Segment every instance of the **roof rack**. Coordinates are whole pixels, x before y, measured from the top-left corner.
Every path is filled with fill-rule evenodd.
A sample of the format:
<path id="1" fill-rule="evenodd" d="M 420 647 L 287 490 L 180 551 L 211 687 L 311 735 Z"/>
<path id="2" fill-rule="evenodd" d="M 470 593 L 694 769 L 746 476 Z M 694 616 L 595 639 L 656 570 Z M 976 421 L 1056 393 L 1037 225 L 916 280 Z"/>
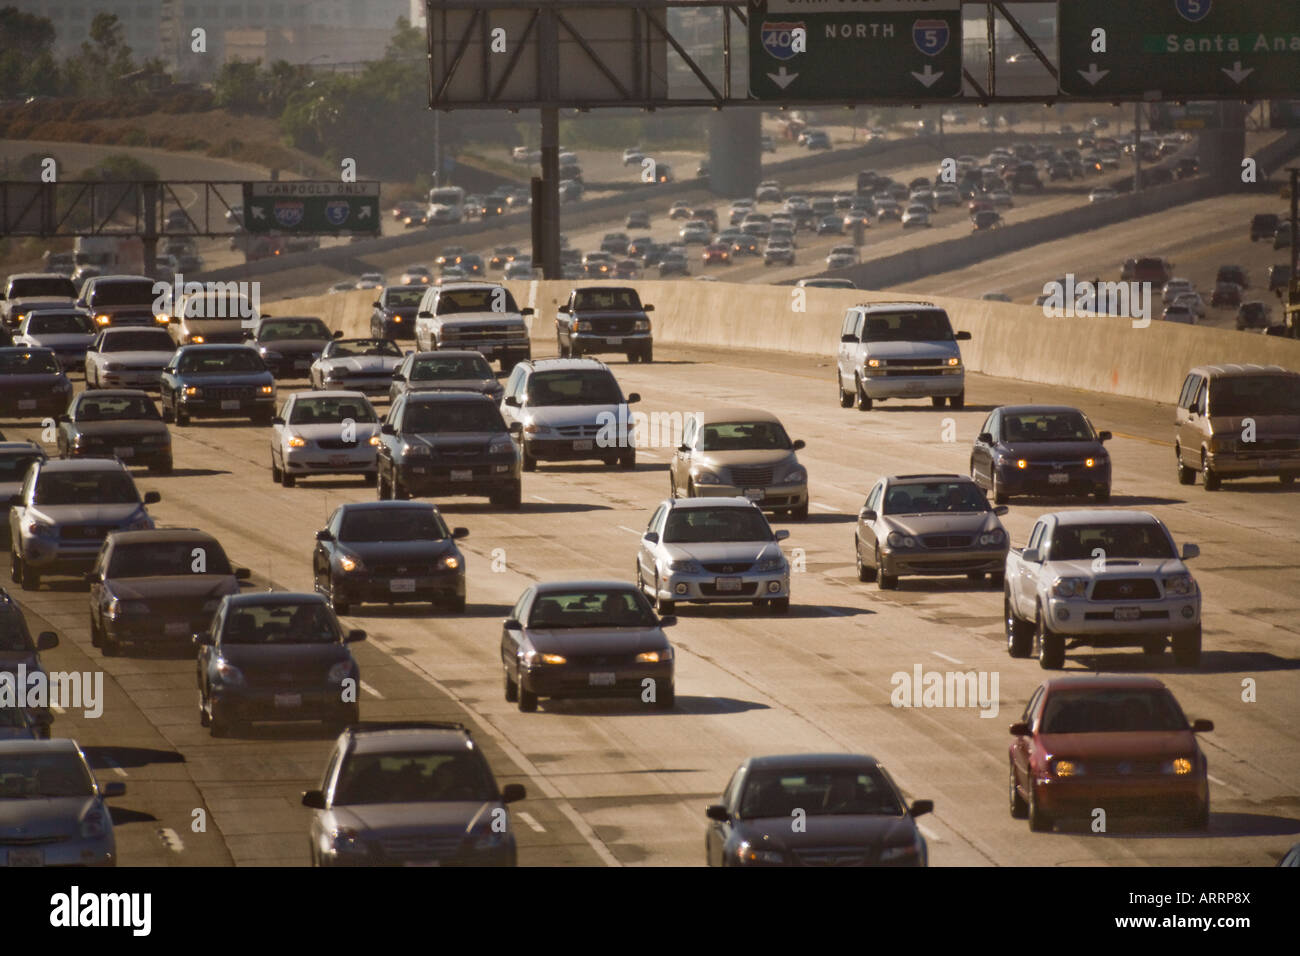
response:
<path id="1" fill-rule="evenodd" d="M 864 302 L 854 305 L 854 308 L 866 308 L 904 306 L 916 306 L 935 307 L 935 303 L 930 301 L 918 300 L 898 300 L 896 301 Z"/>

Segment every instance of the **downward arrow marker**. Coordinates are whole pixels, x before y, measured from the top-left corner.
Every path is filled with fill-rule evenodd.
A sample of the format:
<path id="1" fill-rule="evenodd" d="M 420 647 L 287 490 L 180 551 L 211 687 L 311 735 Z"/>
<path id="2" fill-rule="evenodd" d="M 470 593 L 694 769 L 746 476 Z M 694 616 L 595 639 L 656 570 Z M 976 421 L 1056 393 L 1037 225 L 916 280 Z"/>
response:
<path id="1" fill-rule="evenodd" d="M 922 73 L 912 72 L 911 75 L 928 89 L 943 76 L 943 71 L 934 72 L 928 63 Z"/>
<path id="2" fill-rule="evenodd" d="M 1078 70 L 1079 74 L 1092 85 L 1096 85 L 1096 83 L 1107 75 L 1111 71 L 1098 69 L 1095 63 L 1091 63 L 1088 71 Z"/>
<path id="3" fill-rule="evenodd" d="M 786 89 L 792 81 L 796 79 L 799 74 L 795 73 L 787 73 L 786 69 L 783 65 L 776 74 L 768 73 L 767 76 L 777 85 L 782 89 Z"/>
<path id="4" fill-rule="evenodd" d="M 1254 68 L 1247 68 L 1243 69 L 1240 61 L 1235 61 L 1233 69 L 1221 68 L 1234 83 L 1239 85 L 1247 76 L 1254 72 Z"/>

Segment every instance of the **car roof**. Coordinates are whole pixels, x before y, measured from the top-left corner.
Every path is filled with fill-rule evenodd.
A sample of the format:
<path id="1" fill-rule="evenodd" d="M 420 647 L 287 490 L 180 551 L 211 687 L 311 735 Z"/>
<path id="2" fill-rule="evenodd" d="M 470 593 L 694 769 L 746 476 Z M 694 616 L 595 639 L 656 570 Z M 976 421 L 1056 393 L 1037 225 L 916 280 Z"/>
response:
<path id="1" fill-rule="evenodd" d="M 549 371 L 575 369 L 609 369 L 605 363 L 596 358 L 585 357 L 581 358 L 559 358 L 537 359 L 527 362 L 534 371 Z"/>
<path id="2" fill-rule="evenodd" d="M 859 310 L 865 313 L 888 311 L 893 311 L 902 308 L 910 309 L 923 308 L 939 308 L 934 302 L 919 300 L 899 300 L 894 301 L 859 303 L 852 307 L 855 310 Z"/>
<path id="3" fill-rule="evenodd" d="M 1059 525 L 1087 525 L 1100 523 L 1123 524 L 1162 524 L 1157 517 L 1148 512 L 1134 510 L 1109 508 L 1111 509 L 1079 509 L 1065 510 L 1052 513 Z"/>
<path id="4" fill-rule="evenodd" d="M 78 393 L 73 400 L 79 402 L 83 399 L 95 399 L 103 397 L 111 398 L 132 397 L 142 397 L 149 398 L 152 402 L 152 397 L 143 389 L 125 389 L 91 388 Z"/>
<path id="5" fill-rule="evenodd" d="M 7 347 L 0 347 L 0 353 L 13 353 L 17 352 L 30 353 L 44 352 L 53 354 L 53 350 L 47 347 L 23 346 L 9 346 Z"/>
<path id="6" fill-rule="evenodd" d="M 33 441 L 24 441 L 14 440 L 0 442 L 0 452 L 17 451 L 30 451 L 34 450 L 39 451 L 43 454 L 47 454 L 39 444 Z"/>
<path id="7" fill-rule="evenodd" d="M 496 402 L 490 396 L 482 392 L 466 389 L 446 389 L 437 388 L 417 390 L 405 393 L 406 404 L 427 403 L 433 403 L 470 400 L 491 403 L 495 408 Z"/>
<path id="8" fill-rule="evenodd" d="M 239 343 L 210 343 L 206 344 L 187 344 L 178 347 L 177 351 L 186 353 L 191 352 L 213 351 L 218 350 L 241 350 L 251 352 L 258 355 L 257 350 L 254 346 Z"/>
<path id="9" fill-rule="evenodd" d="M 218 544 L 217 539 L 208 532 L 192 528 L 158 528 L 130 531 L 116 531 L 111 533 L 110 540 L 116 544 L 163 543 L 179 543 L 199 540 Z"/>
<path id="10" fill-rule="evenodd" d="M 99 285 L 130 281 L 133 282 L 145 281 L 153 283 L 155 280 L 147 276 L 139 275 L 111 274 L 113 275 L 102 275 L 89 277 L 87 281 L 97 286 Z"/>
<path id="11" fill-rule="evenodd" d="M 285 603 L 304 604 L 319 604 L 323 606 L 328 606 L 324 596 L 314 593 L 282 591 L 265 591 L 253 593 L 235 594 L 226 596 L 226 601 L 232 606 L 265 606 Z"/>
<path id="12" fill-rule="evenodd" d="M 344 732 L 349 738 L 351 753 L 413 752 L 431 750 L 473 750 L 474 746 L 469 730 L 462 725 L 455 723 L 403 721 L 389 724 L 355 724 Z"/>
<path id="13" fill-rule="evenodd" d="M 339 510 L 350 512 L 359 511 L 373 511 L 398 509 L 426 511 L 431 510 L 438 511 L 437 505 L 431 501 L 387 499 L 383 500 L 352 502 L 345 502 L 339 506 Z"/>
<path id="14" fill-rule="evenodd" d="M 696 417 L 701 425 L 713 424 L 723 422 L 737 422 L 744 421 L 780 423 L 779 417 L 770 412 L 756 408 L 737 406 L 715 406 L 696 413 Z"/>
<path id="15" fill-rule="evenodd" d="M 341 389 L 334 390 L 302 390 L 291 393 L 286 400 L 298 398 L 340 398 L 361 399 L 369 402 L 368 397 L 363 392 Z"/>
<path id="16" fill-rule="evenodd" d="M 1300 376 L 1300 372 L 1296 372 L 1277 365 L 1241 364 L 1200 365 L 1191 369 L 1189 374 L 1195 373 L 1205 377 L 1236 377 L 1254 375 Z"/>
<path id="17" fill-rule="evenodd" d="M 745 497 L 701 496 L 702 497 L 667 499 L 661 503 L 673 509 L 682 509 L 691 510 L 709 508 L 718 508 L 757 509 L 757 505 Z"/>
<path id="18" fill-rule="evenodd" d="M 792 754 L 751 757 L 746 762 L 749 770 L 824 769 L 851 768 L 873 768 L 879 765 L 877 760 L 872 756 L 840 753 L 812 753 L 808 754 Z"/>
<path id="19" fill-rule="evenodd" d="M 434 287 L 442 291 L 450 291 L 472 289 L 489 289 L 503 287 L 500 283 L 481 281 L 455 281 L 453 282 L 444 283 L 440 286 Z M 467 253 L 462 253 L 459 255 L 470 255 Z"/>
<path id="20" fill-rule="evenodd" d="M 940 481 L 949 482 L 955 481 L 973 483 L 972 479 L 967 475 L 938 473 L 928 474 L 919 473 L 914 474 L 887 476 L 885 480 L 888 484 L 922 482 L 936 482 Z"/>
<path id="21" fill-rule="evenodd" d="M 40 753 L 75 753 L 80 754 L 80 748 L 76 741 L 69 738 L 56 738 L 41 740 L 0 740 L 0 753 L 7 754 Z"/>
<path id="22" fill-rule="evenodd" d="M 42 472 L 88 472 L 108 470 L 121 470 L 125 472 L 126 468 L 117 458 L 96 458 L 50 459 L 40 465 Z"/>
<path id="23" fill-rule="evenodd" d="M 629 581 L 620 580 L 580 579 L 581 580 L 540 582 L 533 586 L 537 594 L 562 593 L 573 590 L 604 590 L 637 591 L 636 585 Z"/>
<path id="24" fill-rule="evenodd" d="M 1109 674 L 1099 675 L 1055 677 L 1044 681 L 1045 691 L 1086 688 L 1109 689 L 1127 688 L 1132 689 L 1167 689 L 1165 684 L 1157 678 L 1143 675 L 1122 675 Z"/>
<path id="25" fill-rule="evenodd" d="M 1082 414 L 1081 410 L 1072 406 L 1044 404 L 1026 404 L 1024 405 L 1012 405 L 1002 406 L 999 410 L 1004 413 L 1019 414 L 1033 414 L 1064 413 L 1073 412 Z"/>

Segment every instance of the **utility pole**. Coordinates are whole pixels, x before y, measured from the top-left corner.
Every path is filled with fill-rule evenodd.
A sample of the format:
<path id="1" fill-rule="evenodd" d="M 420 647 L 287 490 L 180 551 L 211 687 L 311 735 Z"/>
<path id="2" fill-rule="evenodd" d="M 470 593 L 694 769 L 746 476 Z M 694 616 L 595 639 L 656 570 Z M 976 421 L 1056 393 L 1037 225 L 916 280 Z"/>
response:
<path id="1" fill-rule="evenodd" d="M 1300 338 L 1300 243 L 1297 243 L 1297 233 L 1300 228 L 1300 167 L 1289 167 L 1290 179 L 1290 259 L 1291 267 L 1286 314 L 1287 334 L 1293 338 Z"/>
<path id="2" fill-rule="evenodd" d="M 1142 169 L 1141 140 L 1140 136 L 1141 128 L 1141 103 L 1134 103 L 1134 147 L 1136 162 L 1133 192 L 1137 192 L 1141 189 Z"/>

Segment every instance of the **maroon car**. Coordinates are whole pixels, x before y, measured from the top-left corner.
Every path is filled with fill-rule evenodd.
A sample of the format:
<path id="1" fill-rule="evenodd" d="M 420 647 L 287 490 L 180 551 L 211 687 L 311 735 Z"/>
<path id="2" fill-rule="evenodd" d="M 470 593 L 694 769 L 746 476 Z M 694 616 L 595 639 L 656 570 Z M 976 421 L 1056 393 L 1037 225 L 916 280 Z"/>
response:
<path id="1" fill-rule="evenodd" d="M 1177 818 L 1195 830 L 1206 830 L 1209 820 L 1207 761 L 1194 735 L 1214 730 L 1211 720 L 1188 721 L 1170 690 L 1157 679 L 1137 676 L 1093 677 L 1061 677 L 1046 681 L 1034 692 L 1020 720 L 1011 725 L 1009 800 L 1012 818 L 1028 818 L 1031 831 L 1049 831 L 1057 820 L 1071 816 L 1092 821 L 1098 809 L 1106 811 L 1108 828 L 1117 820 L 1149 817 L 1159 812 Z"/>

